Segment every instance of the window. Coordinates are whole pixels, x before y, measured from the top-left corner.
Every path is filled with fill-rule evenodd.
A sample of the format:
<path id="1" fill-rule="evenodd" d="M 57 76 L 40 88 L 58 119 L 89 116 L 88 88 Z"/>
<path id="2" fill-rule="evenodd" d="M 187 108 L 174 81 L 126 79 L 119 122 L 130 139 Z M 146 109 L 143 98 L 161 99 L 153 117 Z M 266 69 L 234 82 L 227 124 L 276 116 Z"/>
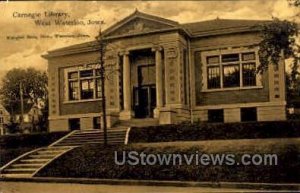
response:
<path id="1" fill-rule="evenodd" d="M 210 56 L 206 58 L 208 68 L 207 69 L 208 77 L 207 75 L 208 81 L 207 79 L 208 84 L 208 88 L 211 89 L 219 88 L 221 87 L 220 80 L 220 65 L 219 61 L 220 57 L 218 55 L 216 56 Z"/>
<path id="2" fill-rule="evenodd" d="M 83 78 L 88 77 L 92 77 L 93 75 L 93 70 L 83 70 L 85 71 L 80 71 L 80 77 Z"/>
<path id="3" fill-rule="evenodd" d="M 74 119 L 69 119 L 69 130 L 73 131 L 74 130 L 80 130 L 80 119 L 78 118 L 72 118 Z"/>
<path id="4" fill-rule="evenodd" d="M 257 85 L 256 76 L 257 76 L 256 71 L 256 52 L 246 52 L 244 53 L 235 53 L 206 56 L 206 61 L 205 59 L 207 70 L 206 68 L 207 74 L 207 89 L 235 88 L 240 87 L 248 87 Z"/>
<path id="5" fill-rule="evenodd" d="M 256 60 L 255 59 L 255 53 L 254 52 L 251 52 L 247 53 L 243 53 L 242 56 L 242 61 Z"/>
<path id="6" fill-rule="evenodd" d="M 209 89 L 216 88 L 220 88 L 221 84 L 220 86 L 220 67 L 216 66 L 218 67 L 208 67 L 208 87 Z"/>
<path id="7" fill-rule="evenodd" d="M 229 65 L 223 66 L 223 84 L 224 88 L 233 87 L 238 87 L 240 84 L 240 71 L 238 63 L 233 65 Z"/>
<path id="8" fill-rule="evenodd" d="M 101 81 L 100 79 L 96 79 L 96 98 L 101 98 L 102 96 Z"/>
<path id="9" fill-rule="evenodd" d="M 155 84 L 156 78 L 155 80 L 156 73 L 155 69 L 155 65 L 140 65 L 142 66 L 138 66 L 138 84 L 141 85 L 148 85 Z"/>
<path id="10" fill-rule="evenodd" d="M 99 117 L 94 117 L 93 120 L 93 128 L 96 129 L 100 129 L 101 127 L 101 118 Z"/>
<path id="11" fill-rule="evenodd" d="M 235 62 L 239 61 L 239 54 L 225 54 L 227 55 L 222 55 L 222 63 L 231 62 Z"/>
<path id="12" fill-rule="evenodd" d="M 241 120 L 242 122 L 257 121 L 257 109 L 255 107 L 251 107 L 249 108 L 241 108 Z"/>
<path id="13" fill-rule="evenodd" d="M 255 63 L 244 63 L 243 66 L 243 71 L 242 69 L 243 75 L 243 86 L 255 86 L 256 84 L 256 68 Z"/>
<path id="14" fill-rule="evenodd" d="M 219 56 L 218 55 L 216 56 L 211 56 L 207 57 L 207 64 L 219 64 Z"/>
<path id="15" fill-rule="evenodd" d="M 72 101 L 77 100 L 85 100 L 92 99 L 101 98 L 101 81 L 100 76 L 99 69 L 92 69 L 88 70 L 83 70 L 68 72 L 67 79 L 68 77 L 68 100 Z"/>
<path id="16" fill-rule="evenodd" d="M 4 122 L 3 117 L 0 117 L 0 124 L 3 124 Z"/>
<path id="17" fill-rule="evenodd" d="M 94 95 L 94 84 L 93 79 L 88 79 L 86 80 L 81 80 L 81 99 L 93 99 Z"/>
<path id="18" fill-rule="evenodd" d="M 208 110 L 208 122 L 224 122 L 224 110 L 222 109 L 216 109 L 212 110 Z"/>
<path id="19" fill-rule="evenodd" d="M 69 81 L 69 100 L 78 100 L 78 95 L 79 91 L 78 82 L 76 81 Z"/>

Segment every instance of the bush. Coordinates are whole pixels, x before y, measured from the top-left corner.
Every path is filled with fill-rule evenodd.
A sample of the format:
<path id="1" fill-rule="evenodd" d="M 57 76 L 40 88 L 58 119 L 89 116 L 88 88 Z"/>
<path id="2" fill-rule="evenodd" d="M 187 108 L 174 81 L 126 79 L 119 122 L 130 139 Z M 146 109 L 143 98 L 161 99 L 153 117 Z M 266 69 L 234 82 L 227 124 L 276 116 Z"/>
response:
<path id="1" fill-rule="evenodd" d="M 132 128 L 130 132 L 129 139 L 129 143 L 152 142 L 160 142 L 183 141 L 212 140 L 217 139 L 246 139 L 269 138 L 281 138 L 300 137 L 300 121 L 275 121 L 273 122 L 230 123 L 202 123 L 192 124 L 188 123 L 173 125 L 165 125 L 153 126 L 141 128 Z"/>
<path id="2" fill-rule="evenodd" d="M 6 135 L 0 137 L 0 147 L 1 149 L 10 148 L 29 147 L 37 147 L 46 146 L 66 135 L 69 132 L 54 132 L 52 133 L 42 133 L 26 134 Z"/>

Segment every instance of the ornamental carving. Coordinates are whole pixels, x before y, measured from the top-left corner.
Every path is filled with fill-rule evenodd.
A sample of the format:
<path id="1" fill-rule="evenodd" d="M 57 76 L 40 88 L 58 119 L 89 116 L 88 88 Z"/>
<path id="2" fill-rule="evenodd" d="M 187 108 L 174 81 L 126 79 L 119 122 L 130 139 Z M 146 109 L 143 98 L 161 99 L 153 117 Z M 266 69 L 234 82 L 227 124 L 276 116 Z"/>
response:
<path id="1" fill-rule="evenodd" d="M 142 32 L 151 30 L 150 28 L 146 27 L 144 22 L 138 20 L 134 22 L 132 26 L 129 26 L 131 27 L 124 32 L 130 34 L 140 33 Z"/>
<path id="2" fill-rule="evenodd" d="M 169 50 L 168 48 L 166 52 L 168 52 L 166 54 L 168 58 L 177 58 L 178 54 L 177 49 L 175 48 L 169 48 Z"/>

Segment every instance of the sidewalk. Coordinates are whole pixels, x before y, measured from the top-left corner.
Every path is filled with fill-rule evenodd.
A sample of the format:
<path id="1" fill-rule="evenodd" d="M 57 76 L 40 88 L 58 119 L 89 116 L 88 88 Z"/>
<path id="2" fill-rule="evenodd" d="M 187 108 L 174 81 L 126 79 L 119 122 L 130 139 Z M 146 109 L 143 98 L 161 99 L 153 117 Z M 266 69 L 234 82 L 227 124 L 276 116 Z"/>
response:
<path id="1" fill-rule="evenodd" d="M 25 183 L 23 182 L 42 183 L 51 183 L 80 184 L 84 184 L 113 185 L 136 186 L 157 186 L 164 187 L 162 186 L 175 187 L 191 187 L 214 188 L 237 189 L 242 189 L 265 190 L 289 190 L 295 192 L 300 192 L 300 184 L 294 184 L 262 183 L 226 182 L 203 182 L 181 181 L 166 181 L 144 180 L 127 180 L 109 179 L 105 179 L 71 178 L 60 178 L 38 177 L 31 178 L 0 178 L 0 182 L 20 182 Z"/>

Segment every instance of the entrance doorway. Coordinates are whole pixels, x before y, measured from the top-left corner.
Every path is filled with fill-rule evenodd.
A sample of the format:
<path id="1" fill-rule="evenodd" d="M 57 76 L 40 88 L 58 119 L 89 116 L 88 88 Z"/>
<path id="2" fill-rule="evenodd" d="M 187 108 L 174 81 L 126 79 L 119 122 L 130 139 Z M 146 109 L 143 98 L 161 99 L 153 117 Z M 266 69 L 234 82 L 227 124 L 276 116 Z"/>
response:
<path id="1" fill-rule="evenodd" d="M 153 111 L 156 106 L 156 90 L 155 85 L 146 85 L 148 86 L 143 86 L 137 87 L 134 89 L 135 95 L 135 117 L 138 118 L 148 118 L 153 117 Z"/>
<path id="2" fill-rule="evenodd" d="M 155 65 L 142 65 L 137 67 L 138 86 L 134 88 L 134 103 L 135 117 L 138 118 L 148 118 L 153 117 L 153 113 L 154 109 L 156 106 L 156 96 L 155 75 Z"/>

